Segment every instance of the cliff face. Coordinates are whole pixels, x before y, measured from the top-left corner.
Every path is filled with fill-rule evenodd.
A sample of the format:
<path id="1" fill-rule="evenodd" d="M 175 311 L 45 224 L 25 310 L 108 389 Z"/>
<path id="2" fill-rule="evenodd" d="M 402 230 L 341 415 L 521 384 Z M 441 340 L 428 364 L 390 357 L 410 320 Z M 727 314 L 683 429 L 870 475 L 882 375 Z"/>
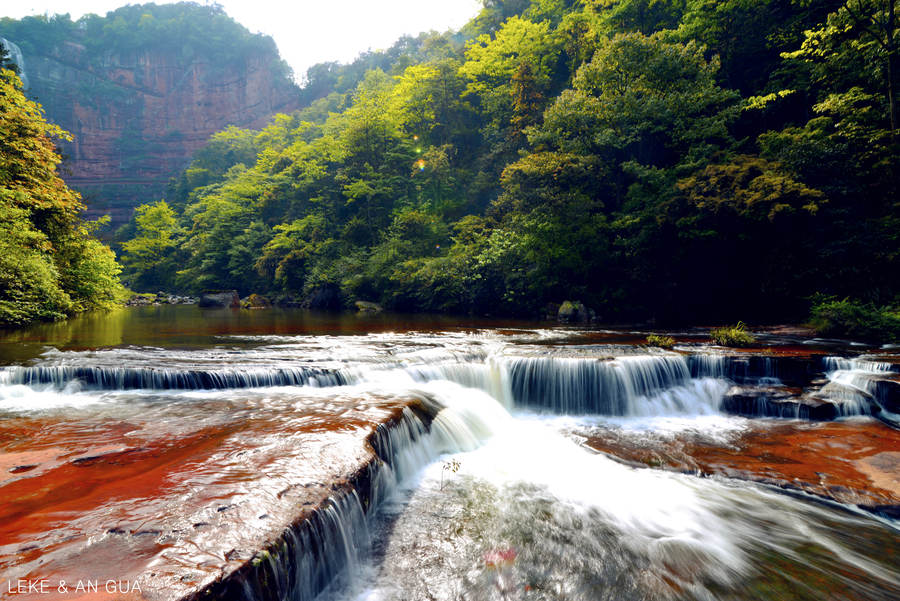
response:
<path id="1" fill-rule="evenodd" d="M 109 213 L 117 224 L 129 219 L 133 206 L 163 197 L 167 181 L 187 165 L 191 156 L 214 133 L 230 125 L 253 128 L 263 127 L 271 114 L 298 109 L 298 91 L 284 71 L 276 53 L 259 51 L 231 63 L 197 55 L 187 58 L 179 45 L 126 52 L 107 52 L 102 56 L 91 55 L 82 43 L 65 41 L 46 49 L 24 55 L 24 72 L 29 81 L 28 95 L 42 103 L 48 118 L 73 134 L 74 142 L 61 144 L 65 160 L 63 172 L 67 183 L 83 193 L 91 217 Z"/>

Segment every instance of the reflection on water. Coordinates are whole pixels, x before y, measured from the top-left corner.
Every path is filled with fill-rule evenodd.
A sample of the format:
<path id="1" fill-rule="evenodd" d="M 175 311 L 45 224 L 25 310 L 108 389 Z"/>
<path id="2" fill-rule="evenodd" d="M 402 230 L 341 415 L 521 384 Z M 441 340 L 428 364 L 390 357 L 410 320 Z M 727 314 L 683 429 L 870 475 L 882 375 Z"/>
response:
<path id="1" fill-rule="evenodd" d="M 433 315 L 326 313 L 294 309 L 239 310 L 235 309 L 202 309 L 194 305 L 162 305 L 130 308 L 84 314 L 65 321 L 37 324 L 27 328 L 0 330 L 0 364 L 23 362 L 36 356 L 47 346 L 70 350 L 132 345 L 191 348 L 209 345 L 216 337 L 250 335 L 337 335 L 386 332 L 459 330 L 469 328 L 534 326 L 532 322 L 467 318 Z"/>

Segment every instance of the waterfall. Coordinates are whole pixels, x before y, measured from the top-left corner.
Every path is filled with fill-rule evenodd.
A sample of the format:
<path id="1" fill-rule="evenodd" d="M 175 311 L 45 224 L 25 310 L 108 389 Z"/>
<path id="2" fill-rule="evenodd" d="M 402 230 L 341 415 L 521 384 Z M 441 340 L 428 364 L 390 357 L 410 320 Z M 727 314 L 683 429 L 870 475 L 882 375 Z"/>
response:
<path id="1" fill-rule="evenodd" d="M 19 72 L 19 76 L 23 85 L 23 89 L 29 89 L 29 82 L 26 71 L 23 53 L 17 45 L 7 39 L 0 37 L 0 40 L 6 49 L 12 61 L 17 65 Z"/>
<path id="2" fill-rule="evenodd" d="M 493 433 L 496 422 L 503 423 L 508 415 L 489 397 L 472 400 L 462 387 L 448 382 L 435 382 L 425 391 L 409 391 L 420 403 L 416 410 L 405 407 L 397 420 L 379 426 L 369 440 L 376 457 L 350 485 L 349 489 L 331 497 L 328 502 L 285 532 L 273 546 L 257 555 L 235 575 L 219 582 L 206 591 L 204 598 L 233 601 L 271 601 L 287 599 L 294 601 L 311 601 L 328 588 L 338 586 L 345 581 L 348 573 L 355 573 L 371 546 L 370 521 L 382 505 L 395 494 L 404 482 L 408 482 L 443 454 L 475 450 Z"/>
<path id="3" fill-rule="evenodd" d="M 407 367 L 406 370 L 413 379 L 420 382 L 426 382 L 438 380 L 447 380 L 468 388 L 480 389 L 490 395 L 507 408 L 512 408 L 514 404 L 514 398 L 509 379 L 509 371 L 505 362 L 500 357 L 492 356 L 487 358 L 481 363 L 474 363 L 446 362 L 430 365 L 419 365 Z"/>
<path id="4" fill-rule="evenodd" d="M 315 386 L 322 387 L 346 385 L 353 379 L 348 373 L 338 370 L 308 367 L 282 368 L 273 370 L 255 369 L 192 370 L 71 366 L 8 367 L 3 377 L 6 384 L 17 384 L 31 386 L 45 384 L 61 389 L 76 383 L 81 389 L 100 390 L 137 390 L 142 389 L 165 390 L 210 390 L 283 386 Z"/>
<path id="5" fill-rule="evenodd" d="M 217 344 L 212 351 L 168 355 L 160 349 L 131 348 L 106 351 L 45 353 L 39 364 L 0 368 L 0 408 L 4 415 L 62 406 L 64 412 L 84 401 L 107 404 L 71 412 L 90 437 L 97 424 L 122 422 L 130 433 L 160 427 L 153 437 L 179 436 L 203 419 L 216 433 L 229 431 L 225 446 L 202 442 L 230 459 L 212 461 L 193 485 L 201 486 L 207 475 L 235 465 L 235 476 L 267 483 L 233 505 L 244 513 L 226 514 L 219 523 L 234 531 L 260 500 L 277 508 L 277 521 L 246 524 L 249 544 L 210 582 L 195 594 L 211 600 L 248 601 L 391 598 L 359 595 L 353 588 L 379 577 L 393 585 L 396 572 L 373 573 L 376 563 L 390 556 L 405 565 L 446 556 L 454 558 L 428 574 L 429 565 L 411 566 L 424 579 L 460 582 L 479 570 L 492 577 L 498 572 L 481 564 L 484 553 L 516 551 L 521 565 L 548 587 L 590 585 L 572 599 L 627 596 L 631 586 L 669 575 L 703 599 L 715 596 L 703 587 L 742 587 L 763 554 L 796 540 L 805 545 L 819 513 L 792 523 L 802 503 L 759 487 L 628 466 L 586 449 L 575 438 L 591 436 L 589 428 L 643 431 L 662 421 L 699 430 L 714 422 L 745 429 L 744 421 L 725 417 L 727 399 L 748 404 L 750 414 L 813 418 L 798 389 L 829 378 L 821 392 L 842 403 L 842 415 L 864 413 L 893 369 L 889 364 L 853 359 L 630 351 L 614 346 L 548 347 L 521 343 L 487 344 L 483 341 L 413 347 L 404 336 L 394 336 L 363 357 L 343 339 L 314 348 L 304 342 L 292 347 L 234 347 Z M 307 435 L 335 450 L 309 478 L 297 474 L 316 454 L 303 448 Z M 311 486 L 300 495 L 280 497 L 280 477 L 291 486 Z M 416 525 L 411 534 L 391 549 L 397 529 L 406 520 Z M 492 583 L 474 583 L 477 593 L 458 598 L 488 598 Z M 601 582 L 597 568 L 626 575 L 622 581 Z M 273 387 L 337 387 L 324 390 L 242 390 Z M 218 514 L 219 507 L 197 500 L 198 513 Z M 240 454 L 251 444 L 259 446 L 259 458 Z M 777 532 L 766 510 L 779 506 Z M 353 432 L 353 446 L 343 447 L 345 432 Z M 166 500 L 180 512 L 183 500 Z M 408 598 L 429 598 L 411 589 Z M 443 468 L 459 463 L 459 474 Z M 865 565 L 866 577 L 877 572 Z"/>
<path id="6" fill-rule="evenodd" d="M 406 369 L 417 381 L 449 380 L 466 387 L 485 391 L 507 408 L 520 407 L 564 414 L 594 414 L 616 416 L 640 415 L 685 410 L 694 403 L 687 400 L 690 394 L 684 386 L 695 387 L 688 365 L 683 356 L 666 355 L 626 356 L 613 359 L 494 356 L 482 364 L 451 363 L 432 366 L 417 366 Z M 682 387 L 682 391 L 671 391 L 677 387 Z M 702 413 L 707 413 L 707 402 Z M 670 392 L 659 397 L 665 390 Z"/>
<path id="7" fill-rule="evenodd" d="M 882 414 L 888 404 L 882 394 L 885 389 L 879 386 L 879 382 L 895 373 L 895 367 L 889 363 L 865 360 L 857 358 L 847 358 L 832 356 L 823 358 L 823 365 L 828 381 L 819 391 L 822 396 L 836 403 L 841 416 Z"/>

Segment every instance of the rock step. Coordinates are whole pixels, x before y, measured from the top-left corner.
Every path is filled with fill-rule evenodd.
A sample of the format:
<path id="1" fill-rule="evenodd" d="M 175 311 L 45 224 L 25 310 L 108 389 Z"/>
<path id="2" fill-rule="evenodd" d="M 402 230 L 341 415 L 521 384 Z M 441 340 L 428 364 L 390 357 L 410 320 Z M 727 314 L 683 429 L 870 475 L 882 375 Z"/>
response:
<path id="1" fill-rule="evenodd" d="M 802 419 L 817 421 L 832 421 L 841 415 L 840 407 L 832 401 L 809 395 L 798 396 L 778 387 L 757 387 L 751 388 L 736 386 L 728 390 L 722 399 L 721 410 L 730 414 L 748 417 L 768 417 Z"/>

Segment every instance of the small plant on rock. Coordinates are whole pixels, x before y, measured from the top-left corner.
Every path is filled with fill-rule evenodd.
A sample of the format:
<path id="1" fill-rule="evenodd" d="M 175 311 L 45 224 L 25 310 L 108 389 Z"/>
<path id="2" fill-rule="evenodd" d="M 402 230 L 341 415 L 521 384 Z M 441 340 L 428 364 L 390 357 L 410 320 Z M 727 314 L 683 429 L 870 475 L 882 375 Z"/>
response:
<path id="1" fill-rule="evenodd" d="M 676 342 L 673 337 L 653 334 L 647 336 L 646 345 L 667 349 L 673 348 Z"/>
<path id="2" fill-rule="evenodd" d="M 449 471 L 455 473 L 459 470 L 461 465 L 459 461 L 455 459 L 443 463 L 442 467 L 441 476 L 440 490 L 443 490 L 443 481 L 444 471 Z"/>
<path id="3" fill-rule="evenodd" d="M 756 341 L 755 337 L 747 330 L 746 326 L 743 322 L 739 322 L 736 326 L 729 326 L 713 329 L 710 335 L 715 343 L 722 346 L 739 347 L 744 347 L 753 345 Z"/>

